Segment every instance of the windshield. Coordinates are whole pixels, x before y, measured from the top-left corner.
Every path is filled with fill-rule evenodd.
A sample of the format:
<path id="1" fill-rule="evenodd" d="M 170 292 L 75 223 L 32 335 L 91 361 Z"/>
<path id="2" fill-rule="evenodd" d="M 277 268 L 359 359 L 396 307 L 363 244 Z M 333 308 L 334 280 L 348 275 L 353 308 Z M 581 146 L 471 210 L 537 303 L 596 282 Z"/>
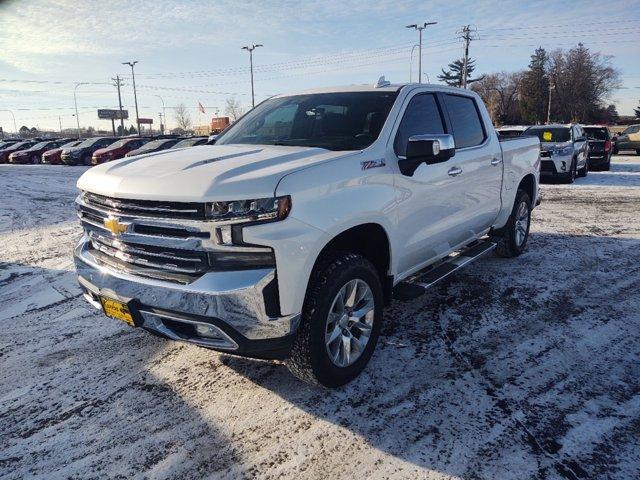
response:
<path id="1" fill-rule="evenodd" d="M 216 144 L 253 144 L 316 147 L 332 150 L 357 150 L 367 147 L 377 138 L 397 95 L 397 92 L 373 92 L 323 93 L 291 96 L 271 99 L 262 103 L 218 137 Z"/>
<path id="2" fill-rule="evenodd" d="M 203 140 L 199 138 L 194 138 L 196 139 L 188 139 L 182 140 L 175 144 L 172 148 L 179 148 L 190 147 Z"/>
<path id="3" fill-rule="evenodd" d="M 541 142 L 567 142 L 571 140 L 570 131 L 569 127 L 550 127 L 541 126 L 539 127 L 532 127 L 526 130 L 523 134 L 526 135 L 534 135 L 538 137 Z"/>
<path id="4" fill-rule="evenodd" d="M 102 141 L 102 137 L 95 137 L 97 138 L 92 138 L 84 140 L 83 142 L 78 145 L 78 146 L 83 147 L 88 147 L 92 146 L 98 142 Z"/>
<path id="5" fill-rule="evenodd" d="M 607 140 L 608 138 L 607 132 L 605 128 L 590 128 L 588 127 L 584 129 L 589 140 Z"/>
<path id="6" fill-rule="evenodd" d="M 28 148 L 34 144 L 31 142 L 20 142 L 10 146 L 7 150 L 20 150 Z"/>
<path id="7" fill-rule="evenodd" d="M 108 146 L 109 149 L 115 149 L 121 147 L 125 145 L 131 141 L 131 139 L 126 139 L 117 141 L 116 142 L 109 145 Z"/>
<path id="8" fill-rule="evenodd" d="M 77 141 L 72 141 L 64 144 L 61 148 L 70 148 L 78 145 L 82 143 L 83 142 L 79 141 L 75 140 Z"/>
<path id="9" fill-rule="evenodd" d="M 35 144 L 32 148 L 31 146 L 31 150 L 38 150 L 44 148 L 50 143 L 52 142 L 48 141 L 45 141 Z"/>

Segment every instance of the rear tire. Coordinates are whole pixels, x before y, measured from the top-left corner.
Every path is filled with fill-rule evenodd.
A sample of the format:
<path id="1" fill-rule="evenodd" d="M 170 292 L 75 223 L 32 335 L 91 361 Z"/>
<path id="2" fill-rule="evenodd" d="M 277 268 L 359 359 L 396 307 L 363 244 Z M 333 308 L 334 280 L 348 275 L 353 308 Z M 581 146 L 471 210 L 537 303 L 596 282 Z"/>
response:
<path id="1" fill-rule="evenodd" d="M 312 273 L 304 304 L 300 327 L 289 358 L 286 363 L 290 371 L 298 378 L 308 383 L 330 387 L 337 387 L 345 384 L 357 377 L 366 366 L 375 349 L 382 322 L 382 311 L 384 303 L 382 287 L 376 268 L 365 258 L 358 254 L 335 252 L 320 260 Z M 354 298 L 350 307 L 345 298 Z M 359 313 L 366 311 L 366 315 L 360 317 Z"/>
<path id="2" fill-rule="evenodd" d="M 528 240 L 531 214 L 531 200 L 526 192 L 522 189 L 518 189 L 513 208 L 506 225 L 501 229 L 495 232 L 491 236 L 492 240 L 497 242 L 496 252 L 499 257 L 510 258 L 516 257 L 524 252 Z"/>
<path id="3" fill-rule="evenodd" d="M 82 160 L 82 164 L 86 166 L 91 166 L 91 158 L 93 158 L 89 155 L 85 155 Z"/>

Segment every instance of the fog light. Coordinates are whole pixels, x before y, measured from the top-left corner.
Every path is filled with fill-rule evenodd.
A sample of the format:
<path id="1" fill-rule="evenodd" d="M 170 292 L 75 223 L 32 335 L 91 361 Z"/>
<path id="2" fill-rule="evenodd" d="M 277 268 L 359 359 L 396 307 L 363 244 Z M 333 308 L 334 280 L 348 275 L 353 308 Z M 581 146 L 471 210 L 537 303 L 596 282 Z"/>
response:
<path id="1" fill-rule="evenodd" d="M 217 329 L 215 327 L 205 324 L 199 323 L 195 325 L 195 329 L 198 336 L 212 338 L 218 338 L 221 336 L 217 333 Z"/>

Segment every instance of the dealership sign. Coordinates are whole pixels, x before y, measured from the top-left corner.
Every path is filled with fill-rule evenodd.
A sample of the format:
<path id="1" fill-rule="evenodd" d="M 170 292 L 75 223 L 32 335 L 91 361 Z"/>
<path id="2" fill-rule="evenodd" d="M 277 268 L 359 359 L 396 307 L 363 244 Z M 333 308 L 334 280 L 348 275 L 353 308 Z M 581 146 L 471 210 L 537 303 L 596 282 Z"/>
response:
<path id="1" fill-rule="evenodd" d="M 149 118 L 138 118 L 138 123 L 141 124 L 153 124 L 153 119 Z"/>
<path id="2" fill-rule="evenodd" d="M 122 118 L 123 119 L 127 119 L 129 118 L 128 114 L 128 110 L 106 109 L 98 109 L 98 118 L 101 119 L 117 120 Z"/>

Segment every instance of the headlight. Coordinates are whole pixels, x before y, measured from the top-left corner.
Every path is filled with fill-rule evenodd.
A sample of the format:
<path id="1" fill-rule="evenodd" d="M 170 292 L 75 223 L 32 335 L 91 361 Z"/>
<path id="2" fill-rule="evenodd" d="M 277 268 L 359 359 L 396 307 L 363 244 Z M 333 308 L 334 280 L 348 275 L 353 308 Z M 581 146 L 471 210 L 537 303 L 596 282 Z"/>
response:
<path id="1" fill-rule="evenodd" d="M 573 151 L 573 147 L 571 146 L 568 146 L 564 147 L 559 147 L 553 150 L 553 154 L 559 156 L 564 156 L 571 155 Z"/>
<path id="2" fill-rule="evenodd" d="M 207 218 L 219 221 L 228 221 L 231 223 L 248 223 L 279 220 L 286 218 L 291 208 L 291 200 L 290 196 L 223 202 L 215 202 L 206 205 Z"/>

